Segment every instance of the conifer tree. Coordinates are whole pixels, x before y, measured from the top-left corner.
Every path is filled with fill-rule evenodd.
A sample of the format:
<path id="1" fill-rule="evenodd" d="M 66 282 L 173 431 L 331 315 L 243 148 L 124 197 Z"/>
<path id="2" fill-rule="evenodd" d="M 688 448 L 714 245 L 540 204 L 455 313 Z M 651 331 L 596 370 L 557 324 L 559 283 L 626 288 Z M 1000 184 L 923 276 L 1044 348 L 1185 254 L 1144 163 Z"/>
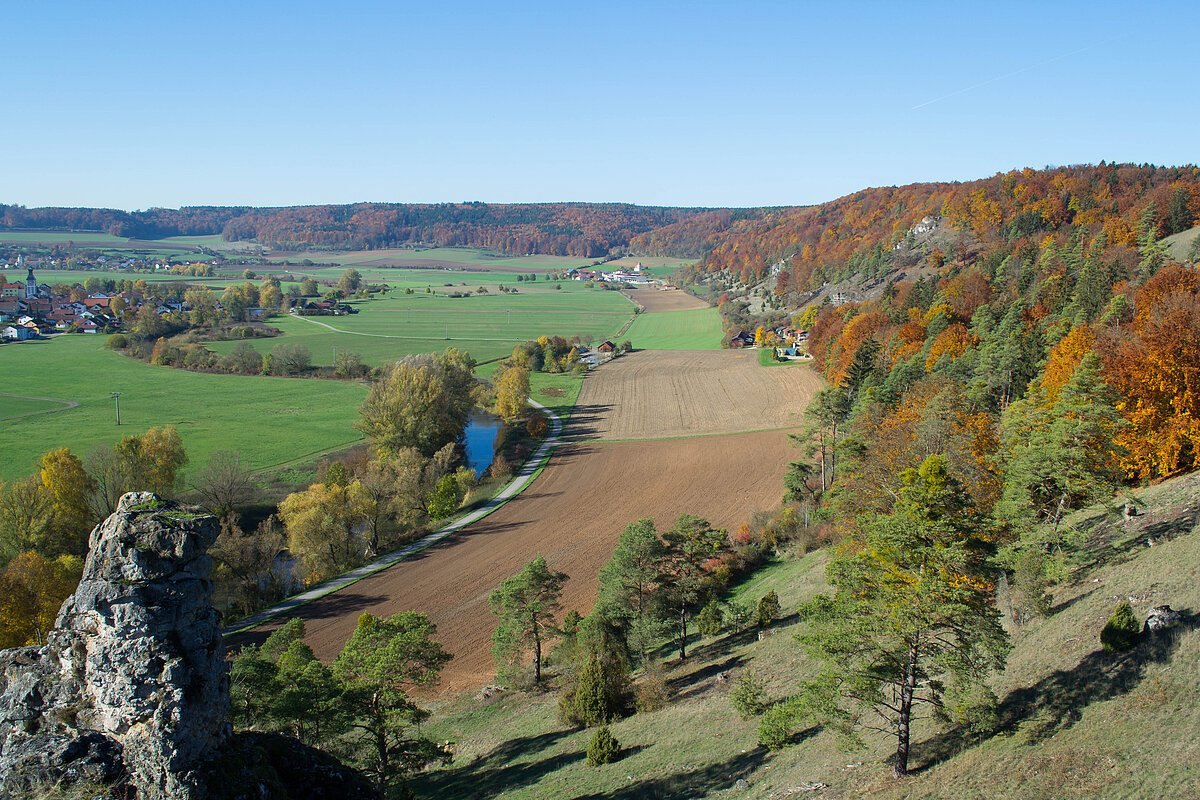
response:
<path id="1" fill-rule="evenodd" d="M 981 539 L 982 525 L 961 485 L 948 473 L 944 456 L 927 456 L 919 470 L 905 470 L 900 496 L 892 512 L 868 518 L 850 549 L 830 562 L 826 572 L 837 592 L 819 596 L 804 606 L 801 615 L 808 627 L 799 637 L 807 652 L 825 662 L 825 673 L 811 689 L 826 696 L 810 706 L 827 709 L 826 716 L 845 725 L 852 736 L 859 725 L 889 733 L 896 739 L 896 776 L 908 773 L 910 731 L 914 706 L 924 703 L 941 706 L 941 679 L 949 677 L 958 685 L 978 684 L 989 670 L 1002 665 L 1009 644 L 992 602 L 993 592 Z"/>

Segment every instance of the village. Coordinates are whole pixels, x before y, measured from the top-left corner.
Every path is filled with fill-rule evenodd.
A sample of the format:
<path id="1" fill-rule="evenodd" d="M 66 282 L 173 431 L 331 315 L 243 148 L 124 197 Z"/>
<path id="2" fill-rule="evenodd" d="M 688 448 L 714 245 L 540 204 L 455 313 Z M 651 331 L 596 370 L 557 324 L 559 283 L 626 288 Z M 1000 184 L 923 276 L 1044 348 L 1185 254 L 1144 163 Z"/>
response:
<path id="1" fill-rule="evenodd" d="M 23 341 L 57 333 L 72 332 L 92 334 L 118 331 L 121 326 L 121 311 L 126 308 L 136 308 L 140 306 L 131 293 L 111 295 L 102 292 L 84 296 L 68 287 L 60 287 L 57 291 L 47 284 L 38 284 L 32 266 L 28 266 L 25 282 L 0 282 L 0 330 L 0 338 L 9 341 Z M 172 309 L 164 308 L 161 313 L 166 313 Z"/>

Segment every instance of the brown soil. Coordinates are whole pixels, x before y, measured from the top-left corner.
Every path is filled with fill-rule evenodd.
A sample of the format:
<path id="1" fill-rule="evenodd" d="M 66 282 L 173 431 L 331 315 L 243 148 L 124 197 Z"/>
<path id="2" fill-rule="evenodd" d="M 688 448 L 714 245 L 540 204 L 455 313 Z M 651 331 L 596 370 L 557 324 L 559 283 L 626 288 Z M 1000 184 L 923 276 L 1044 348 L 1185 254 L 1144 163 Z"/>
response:
<path id="1" fill-rule="evenodd" d="M 323 661 L 332 659 L 348 639 L 361 612 L 386 615 L 406 610 L 425 611 L 438 626 L 438 639 L 454 657 L 443 671 L 439 691 L 454 693 L 477 688 L 493 678 L 490 640 L 496 619 L 488 611 L 487 594 L 541 553 L 553 568 L 571 575 L 564 593 L 564 608 L 586 613 L 596 598 L 598 568 L 609 559 L 622 528 L 641 517 L 651 517 L 666 527 L 681 513 L 698 514 L 723 527 L 735 526 L 755 512 L 777 506 L 785 464 L 796 455 L 783 431 L 660 442 L 574 443 L 563 446 L 543 473 L 526 492 L 466 532 L 446 540 L 409 560 L 298 610 L 306 623 L 307 641 Z M 270 628 L 265 626 L 248 640 L 261 639 Z"/>
<path id="2" fill-rule="evenodd" d="M 823 383 L 814 369 L 802 365 L 770 367 L 760 366 L 756 351 L 640 351 L 611 361 L 591 373 L 583 384 L 578 405 L 591 413 L 593 437 L 610 440 L 667 438 L 795 427 L 801 426 L 804 409 Z"/>
<path id="3" fill-rule="evenodd" d="M 700 309 L 708 307 L 707 303 L 679 289 L 663 289 L 639 288 L 630 290 L 622 290 L 622 294 L 645 308 L 647 312 L 656 312 Z"/>

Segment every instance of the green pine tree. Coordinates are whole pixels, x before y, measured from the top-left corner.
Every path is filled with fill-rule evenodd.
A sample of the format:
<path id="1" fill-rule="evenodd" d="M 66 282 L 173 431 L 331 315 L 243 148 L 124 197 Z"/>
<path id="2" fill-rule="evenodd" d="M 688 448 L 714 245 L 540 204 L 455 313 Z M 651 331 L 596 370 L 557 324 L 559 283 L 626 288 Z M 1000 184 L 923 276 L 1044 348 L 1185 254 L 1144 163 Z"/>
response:
<path id="1" fill-rule="evenodd" d="M 944 456 L 927 456 L 919 470 L 905 470 L 900 495 L 892 512 L 867 518 L 852 547 L 829 563 L 826 574 L 837 591 L 832 596 L 821 595 L 805 605 L 800 613 L 808 628 L 798 637 L 810 655 L 824 662 L 826 673 L 810 690 L 825 696 L 811 699 L 811 707 L 824 709 L 828 721 L 843 723 L 849 735 L 856 735 L 852 723 L 867 711 L 884 718 L 896 741 L 895 775 L 907 775 L 913 707 L 923 703 L 939 706 L 944 677 L 964 686 L 980 682 L 990 669 L 1002 666 L 1009 644 L 994 607 L 990 568 L 984 556 L 983 525 L 961 485 L 948 472 Z"/>

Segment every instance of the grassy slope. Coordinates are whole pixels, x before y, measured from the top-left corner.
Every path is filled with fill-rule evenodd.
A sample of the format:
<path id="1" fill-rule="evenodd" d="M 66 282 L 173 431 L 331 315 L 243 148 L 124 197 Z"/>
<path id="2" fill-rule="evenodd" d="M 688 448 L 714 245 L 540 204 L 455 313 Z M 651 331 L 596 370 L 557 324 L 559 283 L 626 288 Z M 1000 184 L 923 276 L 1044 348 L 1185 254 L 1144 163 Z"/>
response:
<path id="1" fill-rule="evenodd" d="M 689 350 L 720 349 L 722 339 L 722 332 L 719 313 L 716 307 L 690 310 L 647 313 L 638 315 L 626 333 L 619 338 L 630 340 L 636 349 Z"/>
<path id="2" fill-rule="evenodd" d="M 1186 258 L 1194 240 L 1200 236 L 1200 225 L 1193 228 L 1168 237 L 1163 240 L 1167 246 L 1170 253 L 1170 258 L 1181 261 Z"/>
<path id="3" fill-rule="evenodd" d="M 148 365 L 105 350 L 103 336 L 62 336 L 53 340 L 0 346 L 0 391 L 30 397 L 47 397 L 79 402 L 79 407 L 0 422 L 0 481 L 28 474 L 35 460 L 45 451 L 67 445 L 80 456 L 99 445 L 110 445 L 123 436 L 142 432 L 151 426 L 176 425 L 183 437 L 193 468 L 204 463 L 213 450 L 238 448 L 251 468 L 261 469 L 361 439 L 352 426 L 366 389 L 362 385 L 332 381 L 210 375 Z M 111 391 L 121 391 L 122 426 L 115 426 Z"/>
<path id="4" fill-rule="evenodd" d="M 662 798 L 703 796 L 725 790 L 743 776 L 752 786 L 738 798 L 787 797 L 786 790 L 819 781 L 829 786 L 813 796 L 824 798 L 1080 798 L 1194 797 L 1200 794 L 1200 780 L 1194 766 L 1200 754 L 1200 708 L 1193 699 L 1200 678 L 1200 632 L 1189 629 L 1146 643 L 1125 656 L 1108 656 L 1099 649 L 1098 632 L 1119 597 L 1132 596 L 1140 620 L 1150 605 L 1166 603 L 1195 617 L 1200 600 L 1200 480 L 1199 473 L 1139 492 L 1148 512 L 1130 524 L 1122 521 L 1115 502 L 1079 515 L 1071 522 L 1089 533 L 1089 547 L 1070 584 L 1056 591 L 1054 614 L 1016 631 L 1008 669 L 994 681 L 1005 726 L 999 734 L 980 742 L 942 737 L 930 721 L 916 728 L 913 777 L 896 783 L 884 761 L 893 743 L 882 737 L 869 739 L 867 752 L 839 752 L 831 732 L 809 731 L 797 735 L 795 745 L 773 754 L 755 746 L 755 722 L 739 720 L 714 674 L 751 668 L 766 680 L 769 696 L 779 698 L 813 669 L 787 633 L 795 618 L 785 619 L 778 634 L 759 642 L 746 635 L 705 643 L 685 669 L 672 671 L 676 700 L 665 710 L 624 719 L 613 726 L 614 735 L 633 752 L 615 765 L 590 770 L 582 762 L 589 734 L 563 729 L 555 720 L 555 697 L 512 695 L 489 702 L 463 697 L 439 707 L 429 731 L 460 742 L 455 765 L 421 778 L 424 796 L 529 798 L 546 797 Z M 822 554 L 772 564 L 737 590 L 751 602 L 774 588 L 787 611 L 824 587 Z"/>

